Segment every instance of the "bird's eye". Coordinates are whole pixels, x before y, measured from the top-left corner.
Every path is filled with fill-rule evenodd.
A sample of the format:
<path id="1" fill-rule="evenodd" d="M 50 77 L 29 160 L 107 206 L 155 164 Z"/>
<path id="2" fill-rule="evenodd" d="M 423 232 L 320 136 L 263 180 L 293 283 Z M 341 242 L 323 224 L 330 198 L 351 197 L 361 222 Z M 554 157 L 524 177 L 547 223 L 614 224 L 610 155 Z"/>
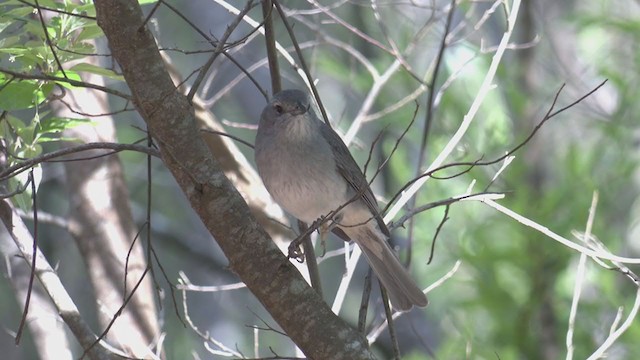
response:
<path id="1" fill-rule="evenodd" d="M 275 111 L 279 114 L 282 114 L 284 111 L 283 107 L 281 105 L 278 104 L 274 105 L 274 107 Z"/>

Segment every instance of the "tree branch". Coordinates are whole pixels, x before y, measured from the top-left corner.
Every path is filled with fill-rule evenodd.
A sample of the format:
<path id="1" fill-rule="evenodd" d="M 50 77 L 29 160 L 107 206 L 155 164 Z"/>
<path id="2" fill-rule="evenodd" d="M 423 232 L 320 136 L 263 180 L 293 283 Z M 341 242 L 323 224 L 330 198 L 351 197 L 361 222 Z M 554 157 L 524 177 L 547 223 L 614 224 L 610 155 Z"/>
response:
<path id="1" fill-rule="evenodd" d="M 39 249 L 37 247 L 35 254 L 31 252 L 33 245 L 33 239 L 26 226 L 22 221 L 17 213 L 9 204 L 6 200 L 0 201 L 0 217 L 5 228 L 13 239 L 26 263 L 30 265 L 32 263 L 34 255 L 37 259 L 34 271 L 40 282 L 54 304 L 60 316 L 69 327 L 74 335 L 84 349 L 89 348 L 97 338 L 82 317 L 73 301 L 63 286 L 55 272 Z M 91 359 L 111 359 L 115 358 L 111 351 L 104 347 L 104 343 L 100 342 L 99 344 L 91 349 L 88 354 Z"/>
<path id="2" fill-rule="evenodd" d="M 136 0 L 95 0 L 98 23 L 105 33 L 114 57 L 120 65 L 124 76 L 136 100 L 137 108 L 160 144 L 162 158 L 190 202 L 229 260 L 229 266 L 242 280 L 294 342 L 312 359 L 369 359 L 373 358 L 362 336 L 334 314 L 300 275 L 249 213 L 249 208 L 221 170 L 199 135 L 193 108 L 185 97 L 178 92 L 165 68 L 155 41 L 149 30 L 141 26 L 143 22 L 142 12 Z"/>

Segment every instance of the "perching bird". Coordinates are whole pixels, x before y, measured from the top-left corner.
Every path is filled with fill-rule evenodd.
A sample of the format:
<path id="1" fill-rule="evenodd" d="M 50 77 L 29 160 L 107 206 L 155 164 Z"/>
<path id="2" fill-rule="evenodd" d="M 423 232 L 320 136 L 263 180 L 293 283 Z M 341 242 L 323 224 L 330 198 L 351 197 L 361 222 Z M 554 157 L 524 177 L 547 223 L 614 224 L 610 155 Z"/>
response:
<path id="1" fill-rule="evenodd" d="M 365 177 L 340 137 L 326 124 L 318 118 L 308 94 L 299 90 L 285 90 L 275 94 L 262 112 L 255 144 L 255 158 L 259 174 L 268 191 L 277 203 L 295 217 L 309 224 L 328 215 L 342 206 L 347 204 L 328 221 L 329 226 L 336 232 L 354 241 L 362 250 L 377 276 L 387 291 L 393 307 L 401 311 L 407 311 L 414 305 L 424 307 L 429 301 L 399 261 L 388 243 L 389 232 L 380 215 L 376 200 Z"/>

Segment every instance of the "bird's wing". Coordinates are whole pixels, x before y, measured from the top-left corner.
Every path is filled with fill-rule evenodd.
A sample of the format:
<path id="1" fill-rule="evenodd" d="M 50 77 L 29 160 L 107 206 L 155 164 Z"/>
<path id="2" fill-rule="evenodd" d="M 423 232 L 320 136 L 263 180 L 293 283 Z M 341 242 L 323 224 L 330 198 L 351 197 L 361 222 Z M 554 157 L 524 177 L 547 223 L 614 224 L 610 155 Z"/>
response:
<path id="1" fill-rule="evenodd" d="M 329 144 L 335 159 L 338 172 L 347 182 L 354 191 L 358 194 L 362 194 L 362 199 L 374 216 L 382 232 L 389 238 L 390 233 L 380 214 L 377 202 L 372 192 L 366 179 L 355 160 L 353 158 L 349 150 L 337 133 L 326 124 L 321 121 L 320 129 L 320 133 Z"/>

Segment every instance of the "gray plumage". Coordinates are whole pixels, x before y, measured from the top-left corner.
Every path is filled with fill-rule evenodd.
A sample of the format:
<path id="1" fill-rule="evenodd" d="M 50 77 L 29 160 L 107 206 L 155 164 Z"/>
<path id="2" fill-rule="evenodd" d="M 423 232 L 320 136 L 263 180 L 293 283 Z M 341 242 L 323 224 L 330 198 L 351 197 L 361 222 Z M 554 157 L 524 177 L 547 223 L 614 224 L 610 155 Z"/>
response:
<path id="1" fill-rule="evenodd" d="M 262 112 L 255 144 L 255 157 L 258 171 L 267 189 L 276 202 L 295 217 L 309 224 L 337 209 L 359 195 L 357 199 L 344 207 L 333 219 L 338 233 L 355 241 L 362 250 L 373 269 L 387 291 L 394 308 L 403 311 L 409 310 L 413 305 L 427 306 L 427 299 L 393 253 L 387 241 L 389 232 L 380 215 L 377 202 L 362 172 L 339 136 L 327 125 L 318 118 L 307 93 L 297 90 L 285 90 L 276 94 Z"/>

